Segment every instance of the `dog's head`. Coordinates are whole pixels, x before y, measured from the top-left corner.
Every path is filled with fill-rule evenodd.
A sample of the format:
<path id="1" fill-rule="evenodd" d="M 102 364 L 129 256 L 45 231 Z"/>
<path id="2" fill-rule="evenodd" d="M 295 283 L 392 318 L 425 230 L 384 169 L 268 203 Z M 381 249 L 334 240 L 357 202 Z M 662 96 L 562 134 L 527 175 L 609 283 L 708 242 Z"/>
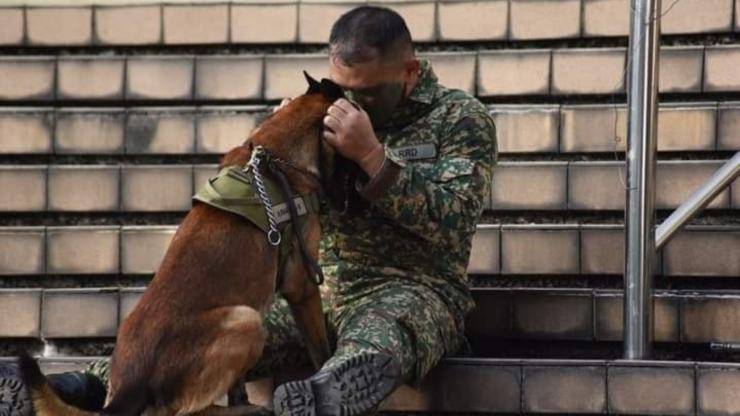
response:
<path id="1" fill-rule="evenodd" d="M 342 212 L 353 211 L 361 205 L 361 199 L 353 186 L 360 171 L 359 165 L 337 153 L 325 140 L 321 139 L 319 148 L 318 165 L 324 193 L 334 208 Z M 304 71 L 304 75 L 308 83 L 306 94 L 320 95 L 329 100 L 329 105 L 340 98 L 346 98 L 344 92 L 340 86 L 329 79 L 324 78 L 319 82 Z M 323 116 L 321 129 L 323 133 Z"/>

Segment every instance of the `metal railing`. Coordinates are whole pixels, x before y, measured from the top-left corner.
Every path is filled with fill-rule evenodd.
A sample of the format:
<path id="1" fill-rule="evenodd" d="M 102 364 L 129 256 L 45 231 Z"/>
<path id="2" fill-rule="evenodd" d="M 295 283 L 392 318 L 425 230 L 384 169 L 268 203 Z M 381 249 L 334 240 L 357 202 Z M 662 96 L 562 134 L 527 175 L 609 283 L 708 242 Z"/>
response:
<path id="1" fill-rule="evenodd" d="M 655 235 L 655 247 L 657 251 L 662 247 L 687 223 L 702 209 L 708 204 L 721 192 L 732 183 L 732 181 L 740 175 L 740 150 L 721 167 L 717 170 L 709 180 L 698 189 L 679 207 L 664 221 L 658 226 Z"/>

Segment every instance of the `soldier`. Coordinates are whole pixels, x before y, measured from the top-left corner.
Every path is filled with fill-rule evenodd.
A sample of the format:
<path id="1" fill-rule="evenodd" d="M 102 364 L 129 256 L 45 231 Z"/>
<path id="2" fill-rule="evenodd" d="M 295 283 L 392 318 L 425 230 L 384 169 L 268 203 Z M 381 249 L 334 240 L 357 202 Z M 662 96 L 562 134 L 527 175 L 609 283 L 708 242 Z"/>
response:
<path id="1" fill-rule="evenodd" d="M 402 17 L 387 8 L 363 6 L 343 14 L 331 28 L 329 70 L 330 78 L 343 87 L 349 100 L 339 99 L 326 111 L 324 138 L 343 156 L 355 162 L 362 171 L 353 186 L 364 202 L 362 209 L 342 213 L 325 209 L 322 220 L 321 263 L 327 278 L 322 294 L 328 326 L 337 348 L 332 358 L 312 377 L 278 386 L 273 400 L 277 415 L 354 415 L 371 411 L 402 382 L 417 386 L 441 357 L 458 352 L 464 342 L 464 318 L 474 305 L 466 273 L 471 241 L 491 186 L 492 172 L 497 155 L 495 126 L 485 106 L 469 94 L 439 85 L 429 61 L 415 57 L 410 33 Z M 269 337 L 261 361 L 248 374 L 250 380 L 311 363 L 285 301 L 278 298 L 263 320 Z M 52 377 L 52 383 L 69 401 L 90 409 L 102 406 L 108 365 L 103 361 L 92 364 L 85 373 L 66 373 Z M 17 411 L 11 416 L 24 416 L 30 413 Z"/>

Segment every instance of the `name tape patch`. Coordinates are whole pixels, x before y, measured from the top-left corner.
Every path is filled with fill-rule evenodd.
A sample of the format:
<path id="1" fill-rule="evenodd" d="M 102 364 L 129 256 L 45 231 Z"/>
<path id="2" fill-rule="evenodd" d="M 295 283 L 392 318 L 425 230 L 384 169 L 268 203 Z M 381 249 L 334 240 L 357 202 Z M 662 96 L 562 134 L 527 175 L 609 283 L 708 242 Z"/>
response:
<path id="1" fill-rule="evenodd" d="M 412 145 L 393 148 L 393 149 L 398 155 L 406 160 L 412 160 L 432 158 L 436 157 L 436 146 L 432 143 L 421 143 L 423 144 Z"/>
<path id="2" fill-rule="evenodd" d="M 275 215 L 277 223 L 281 223 L 290 220 L 290 213 L 287 201 L 273 206 L 273 212 Z M 298 216 L 303 215 L 307 213 L 307 210 L 303 198 L 297 196 L 294 200 L 297 210 Z"/>

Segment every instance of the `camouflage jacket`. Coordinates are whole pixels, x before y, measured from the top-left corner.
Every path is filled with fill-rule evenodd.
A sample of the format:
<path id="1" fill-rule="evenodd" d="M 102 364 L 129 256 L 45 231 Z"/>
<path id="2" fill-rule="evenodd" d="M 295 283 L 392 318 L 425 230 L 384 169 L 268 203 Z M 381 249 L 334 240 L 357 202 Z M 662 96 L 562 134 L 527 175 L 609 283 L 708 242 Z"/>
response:
<path id="1" fill-rule="evenodd" d="M 372 301 L 371 294 L 390 284 L 405 283 L 423 285 L 432 289 L 446 302 L 459 321 L 474 305 L 470 295 L 466 269 L 469 258 L 472 236 L 490 193 L 493 167 L 497 156 L 496 133 L 494 123 L 485 106 L 467 93 L 439 85 L 428 61 L 422 59 L 422 71 L 418 82 L 408 98 L 394 113 L 384 129 L 375 132 L 385 150 L 385 160 L 379 172 L 369 181 L 365 178 L 356 186 L 363 197 L 370 202 L 369 207 L 356 215 L 341 215 L 335 211 L 324 210 L 321 259 L 328 283 L 325 297 L 334 311 L 359 300 Z"/>

